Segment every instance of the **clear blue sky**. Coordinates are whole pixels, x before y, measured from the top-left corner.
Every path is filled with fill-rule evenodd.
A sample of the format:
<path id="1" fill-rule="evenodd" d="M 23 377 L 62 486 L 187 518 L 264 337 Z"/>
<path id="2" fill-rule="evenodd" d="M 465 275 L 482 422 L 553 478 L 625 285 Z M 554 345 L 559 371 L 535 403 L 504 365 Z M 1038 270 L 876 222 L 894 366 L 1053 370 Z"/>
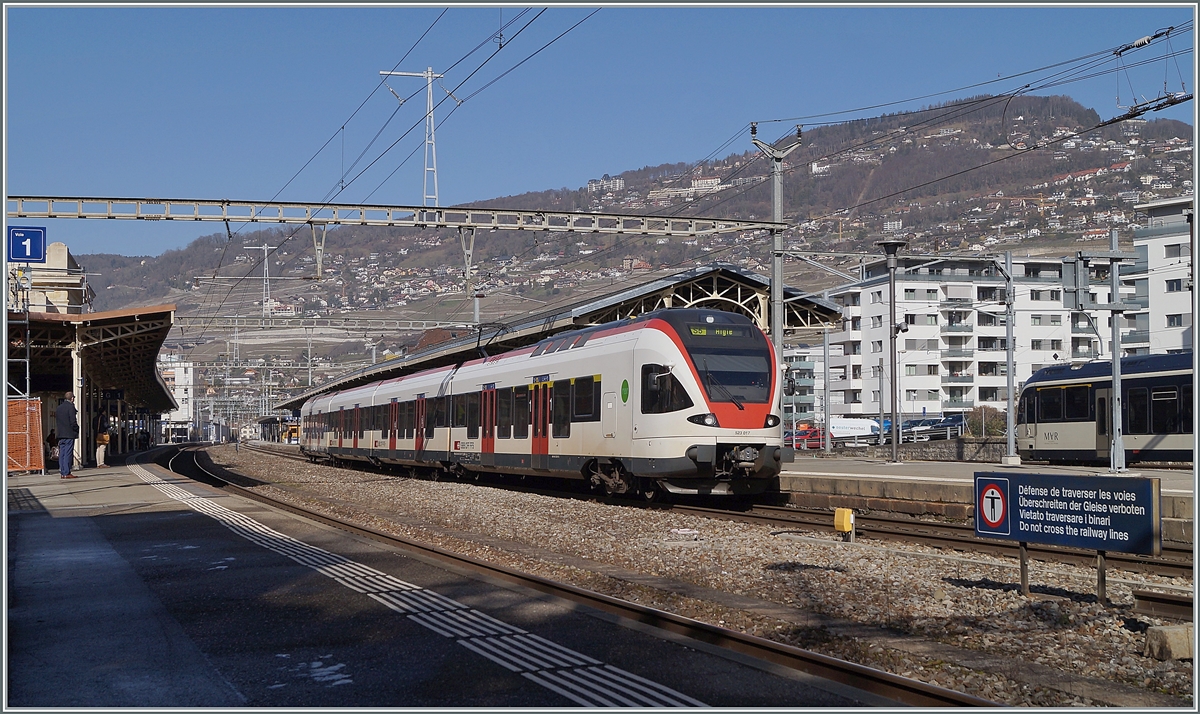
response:
<path id="1" fill-rule="evenodd" d="M 444 102 L 435 110 L 440 203 L 448 205 L 554 188 L 580 188 L 590 178 L 668 162 L 689 162 L 751 149 L 747 124 L 758 120 L 766 137 L 778 138 L 792 125 L 873 115 L 989 92 L 998 94 L 1050 76 L 1055 69 L 957 92 L 953 90 L 1097 54 L 1099 75 L 1034 92 L 1071 96 L 1107 120 L 1135 101 L 1194 87 L 1194 7 L 1133 5 L 1122 7 L 888 7 L 646 8 L 607 6 L 485 90 L 488 83 L 585 18 L 595 7 L 553 6 L 517 34 L 540 10 L 530 9 L 505 31 L 504 49 L 468 78 L 498 47 L 489 37 L 522 8 L 466 7 L 434 8 L 5 7 L 5 194 L 42 195 L 321 201 L 333 195 L 344 169 L 352 181 L 335 200 L 420 206 L 422 201 L 424 81 L 413 77 L 388 80 L 403 97 L 416 93 L 385 126 L 398 102 L 380 83 L 380 70 L 447 72 L 443 84 L 465 103 Z M 50 241 L 64 240 L 73 252 L 154 255 L 223 229 L 218 223 L 179 224 L 59 220 L 46 222 Z M 1112 49 L 1169 26 L 1188 27 L 1170 38 L 1177 60 L 1158 59 L 1116 75 Z M 812 119 L 816 115 L 941 94 L 860 114 Z M 1195 103 L 1189 102 L 1146 118 L 1170 117 L 1194 124 Z M 1166 44 L 1125 56 L 1126 65 L 1163 56 Z M 357 168 L 349 167 L 382 127 L 380 137 Z M 361 169 L 399 138 L 399 143 L 359 177 Z M 435 84 L 435 101 L 446 96 Z"/>

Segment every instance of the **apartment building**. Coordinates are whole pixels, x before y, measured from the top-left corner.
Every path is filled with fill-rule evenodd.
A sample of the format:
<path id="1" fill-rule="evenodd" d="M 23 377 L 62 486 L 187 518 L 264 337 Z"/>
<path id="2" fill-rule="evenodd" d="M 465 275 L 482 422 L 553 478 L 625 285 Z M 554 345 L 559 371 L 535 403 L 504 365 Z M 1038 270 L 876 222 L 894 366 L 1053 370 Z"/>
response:
<path id="1" fill-rule="evenodd" d="M 992 258 L 954 257 L 939 259 L 900 256 L 896 284 L 896 319 L 902 330 L 898 335 L 898 411 L 907 419 L 966 411 L 981 406 L 1007 411 L 1007 358 L 1005 278 Z M 891 413 L 890 363 L 889 284 L 885 260 L 864 266 L 862 281 L 830 295 L 844 307 L 842 329 L 829 337 L 842 356 L 830 358 L 831 406 L 832 414 L 868 417 Z M 1017 389 L 1036 370 L 1053 363 L 1088 360 L 1109 353 L 1108 313 L 1073 312 L 1062 307 L 1062 261 L 1048 257 L 1014 259 L 1014 379 Z M 1109 302 L 1108 288 L 1093 281 L 1094 299 Z"/>
<path id="2" fill-rule="evenodd" d="M 1134 247 L 1139 259 L 1122 270 L 1122 282 L 1134 286 L 1133 302 L 1139 304 L 1139 310 L 1124 315 L 1129 333 L 1121 341 L 1126 354 L 1169 353 L 1193 349 L 1193 308 L 1194 304 L 1191 213 L 1193 209 L 1194 195 L 1135 205 L 1135 209 L 1147 215 L 1146 225 L 1134 228 Z"/>
<path id="3" fill-rule="evenodd" d="M 785 395 L 782 399 L 782 403 L 785 428 L 791 428 L 791 424 L 814 424 L 822 421 L 825 410 L 824 397 L 824 349 L 822 345 L 784 345 L 783 358 L 789 370 L 788 374 L 794 379 L 796 387 L 795 394 L 790 396 Z M 831 363 L 835 356 L 840 357 L 840 346 L 830 346 Z"/>
<path id="4" fill-rule="evenodd" d="M 171 392 L 178 407 L 174 410 L 161 416 L 162 440 L 165 444 L 187 441 L 193 437 L 192 430 L 195 402 L 194 365 L 175 354 L 159 354 L 158 367 L 164 383 Z"/>

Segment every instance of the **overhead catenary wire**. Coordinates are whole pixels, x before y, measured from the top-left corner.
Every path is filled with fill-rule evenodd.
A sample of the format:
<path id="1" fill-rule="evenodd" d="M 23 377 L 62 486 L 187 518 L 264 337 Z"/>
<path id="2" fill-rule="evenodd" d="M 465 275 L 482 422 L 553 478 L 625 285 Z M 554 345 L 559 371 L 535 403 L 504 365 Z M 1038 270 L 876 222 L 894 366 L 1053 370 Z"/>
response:
<path id="1" fill-rule="evenodd" d="M 481 92 L 493 85 L 498 81 L 509 74 L 516 69 L 531 59 L 535 56 L 543 51 L 555 43 L 571 31 L 577 27 L 585 21 L 596 14 L 600 10 L 598 9 L 593 11 L 586 16 L 581 20 L 573 25 L 563 32 L 558 35 L 528 56 L 526 57 L 515 65 L 507 70 L 499 76 L 495 78 L 489 82 L 480 89 L 474 92 L 461 102 L 465 102 L 470 99 L 476 96 Z M 296 235 L 300 228 L 296 228 L 289 234 L 280 241 L 280 247 L 289 240 Z M 261 262 L 254 264 L 248 271 L 246 275 L 239 279 L 238 284 L 245 280 L 261 263 Z M 226 292 L 226 294 L 222 300 L 222 306 L 228 298 L 236 287 L 237 283 L 235 286 L 230 288 L 230 290 Z M 486 42 L 482 43 L 465 56 L 469 56 L 475 52 L 478 48 L 480 46 L 487 44 Z M 388 150 L 389 150 L 399 142 L 397 139 L 397 142 L 393 142 L 393 144 L 386 150 L 380 155 L 386 154 Z M 516 36 L 515 34 L 513 37 L 509 39 L 505 46 L 508 46 Z M 495 52 L 493 55 L 486 60 L 482 63 L 485 64 L 492 59 L 491 58 L 495 56 Z M 533 19 L 536 20 L 545 10 L 541 11 L 543 12 L 539 12 L 537 16 Z M 361 172 L 355 176 L 355 180 L 356 179 L 361 176 L 363 172 Z M 351 182 L 346 183 L 346 187 L 349 187 L 350 183 L 353 183 L 354 179 L 352 179 Z M 202 335 L 207 329 L 207 324 L 206 327 L 201 330 Z M 452 67 L 464 61 L 460 59 L 458 63 L 457 61 Z M 521 16 L 520 14 L 512 21 L 514 22 Z M 478 68 L 470 74 L 473 75 L 478 71 Z M 530 22 L 526 24 L 526 27 L 534 21 L 530 19 Z M 321 203 L 328 203 L 330 199 L 327 199 Z M 376 160 L 372 161 L 372 164 L 378 161 L 378 157 Z M 221 309 L 218 305 L 217 313 Z M 214 312 L 213 320 L 217 316 Z M 461 103 L 455 107 L 456 110 Z M 211 325 L 211 319 L 208 325 Z M 462 83 L 457 86 L 461 87 Z M 520 35 L 520 31 L 516 34 Z M 522 30 L 526 29 L 524 27 L 523 26 Z M 451 114 L 454 113 L 452 109 Z M 494 35 L 489 35 L 490 37 Z M 447 118 L 450 116 L 448 114 Z M 264 261 L 266 258 L 264 256 Z M 444 99 L 441 101 L 445 101 Z"/>

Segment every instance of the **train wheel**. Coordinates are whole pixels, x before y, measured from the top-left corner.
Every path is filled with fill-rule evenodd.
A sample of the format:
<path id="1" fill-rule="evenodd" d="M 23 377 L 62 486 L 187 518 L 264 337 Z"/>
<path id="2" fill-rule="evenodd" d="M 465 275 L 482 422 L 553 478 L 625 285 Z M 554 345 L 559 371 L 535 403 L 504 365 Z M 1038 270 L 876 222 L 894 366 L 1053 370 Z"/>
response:
<path id="1" fill-rule="evenodd" d="M 648 503 L 652 503 L 660 501 L 664 499 L 663 492 L 657 482 L 649 479 L 639 479 L 639 491 L 644 501 Z"/>

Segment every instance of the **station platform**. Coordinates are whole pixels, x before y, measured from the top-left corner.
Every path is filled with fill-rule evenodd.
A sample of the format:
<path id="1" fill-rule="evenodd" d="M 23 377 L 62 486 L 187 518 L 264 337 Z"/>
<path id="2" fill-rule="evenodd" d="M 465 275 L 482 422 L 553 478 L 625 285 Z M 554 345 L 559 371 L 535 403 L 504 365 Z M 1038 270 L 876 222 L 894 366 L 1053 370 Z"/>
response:
<path id="1" fill-rule="evenodd" d="M 1009 466 L 993 463 L 949 461 L 903 461 L 896 463 L 880 458 L 810 455 L 798 450 L 794 462 L 784 464 L 779 486 L 790 504 L 807 507 L 839 507 L 964 519 L 973 518 L 974 474 L 980 472 L 1113 476 L 1105 467 L 1067 466 L 1032 464 Z M 1164 541 L 1192 544 L 1193 530 L 1195 476 L 1193 470 L 1140 468 L 1134 465 L 1122 476 L 1160 478 Z"/>
<path id="2" fill-rule="evenodd" d="M 802 705 L 826 708 L 889 704 L 876 695 L 731 653 L 350 534 L 175 475 L 152 463 L 129 463 L 109 468 L 77 470 L 77 479 L 63 480 L 56 474 L 8 474 L 6 709 L 251 708 L 469 708 L 552 709 L 573 706 L 627 706 L 648 709 L 677 706 L 772 708 Z"/>

